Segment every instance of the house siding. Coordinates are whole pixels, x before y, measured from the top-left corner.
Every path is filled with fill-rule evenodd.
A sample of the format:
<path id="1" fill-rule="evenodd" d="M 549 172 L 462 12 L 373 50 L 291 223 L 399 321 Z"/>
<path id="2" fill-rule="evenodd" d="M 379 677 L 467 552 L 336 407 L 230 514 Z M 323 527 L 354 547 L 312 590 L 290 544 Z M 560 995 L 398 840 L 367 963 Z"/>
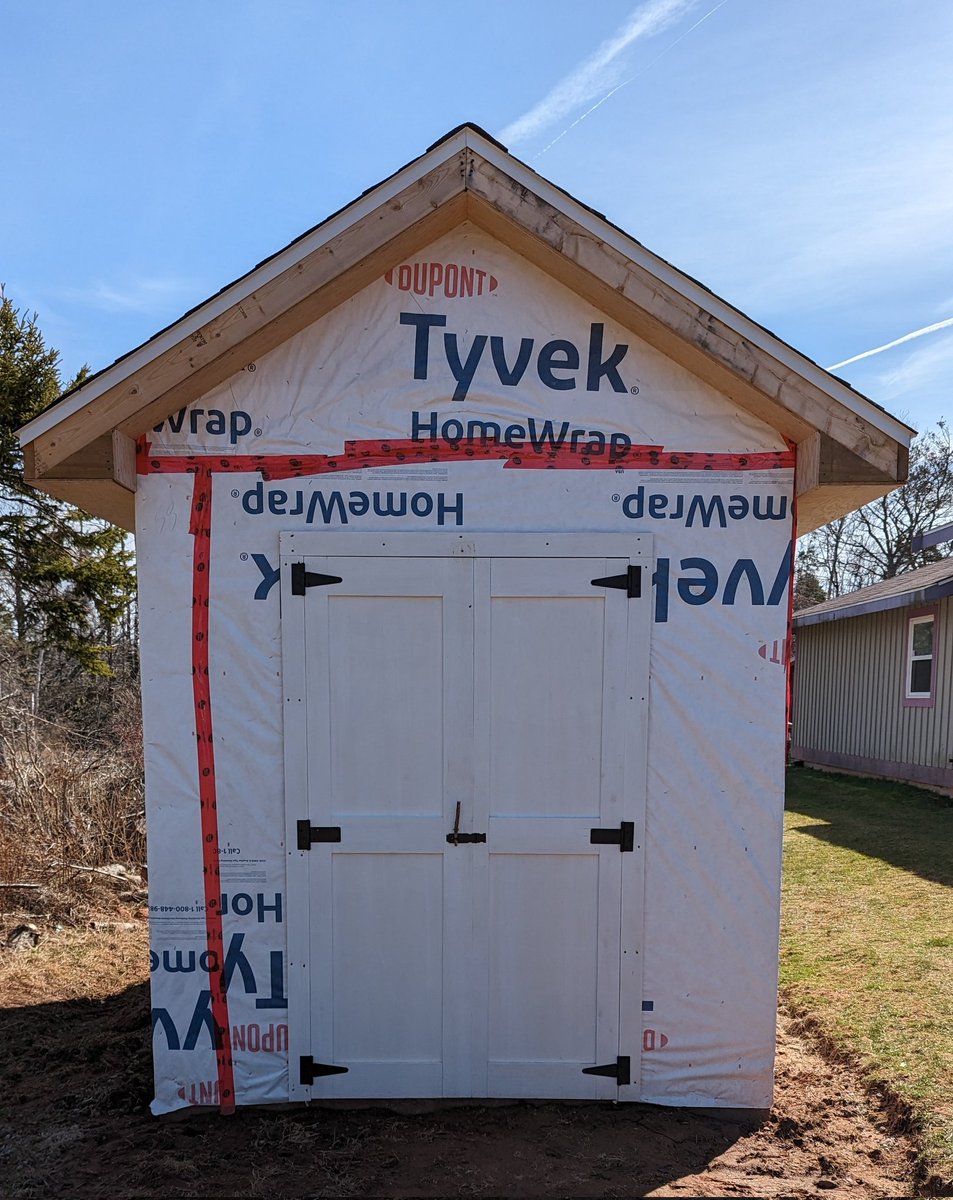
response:
<path id="1" fill-rule="evenodd" d="M 924 608 L 913 606 L 804 626 L 797 631 L 792 740 L 792 756 L 808 762 L 898 777 L 945 786 L 953 784 L 953 602 L 949 597 L 935 604 L 937 616 L 934 665 L 935 699 L 931 707 L 910 707 L 903 703 L 908 618 Z"/>

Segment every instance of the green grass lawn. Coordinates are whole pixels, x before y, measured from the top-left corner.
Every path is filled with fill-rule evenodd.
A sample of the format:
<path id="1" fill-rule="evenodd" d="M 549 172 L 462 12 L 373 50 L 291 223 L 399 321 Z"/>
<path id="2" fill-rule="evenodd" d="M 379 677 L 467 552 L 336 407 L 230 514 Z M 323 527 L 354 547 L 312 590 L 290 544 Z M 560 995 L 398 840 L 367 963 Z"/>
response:
<path id="1" fill-rule="evenodd" d="M 953 1178 L 953 800 L 904 785 L 793 768 L 788 774 L 781 964 L 781 992 L 797 1010 L 807 1010 L 825 1034 L 856 1058 L 869 1078 L 883 1081 L 910 1105 L 921 1125 L 926 1169 Z"/>

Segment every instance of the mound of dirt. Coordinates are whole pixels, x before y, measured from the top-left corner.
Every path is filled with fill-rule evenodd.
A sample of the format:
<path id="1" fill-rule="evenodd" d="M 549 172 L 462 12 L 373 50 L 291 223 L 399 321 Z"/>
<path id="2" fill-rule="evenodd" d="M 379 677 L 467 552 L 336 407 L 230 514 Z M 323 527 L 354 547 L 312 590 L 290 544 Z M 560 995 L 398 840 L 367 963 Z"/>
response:
<path id="1" fill-rule="evenodd" d="M 103 998 L 24 1003 L 22 982 L 14 994 L 0 995 L 0 1034 L 4 1065 L 0 1104 L 0 1175 L 6 1197 L 233 1197 L 403 1197 L 490 1196 L 529 1197 L 735 1196 L 800 1197 L 837 1193 L 854 1198 L 913 1196 L 915 1149 L 885 1105 L 866 1092 L 848 1068 L 825 1060 L 792 1018 L 781 1016 L 775 1108 L 761 1126 L 643 1105 L 526 1103 L 445 1107 L 420 1112 L 421 1106 L 241 1110 L 227 1119 L 208 1109 L 160 1119 L 150 1116 L 151 1076 L 148 986 L 145 981 Z"/>

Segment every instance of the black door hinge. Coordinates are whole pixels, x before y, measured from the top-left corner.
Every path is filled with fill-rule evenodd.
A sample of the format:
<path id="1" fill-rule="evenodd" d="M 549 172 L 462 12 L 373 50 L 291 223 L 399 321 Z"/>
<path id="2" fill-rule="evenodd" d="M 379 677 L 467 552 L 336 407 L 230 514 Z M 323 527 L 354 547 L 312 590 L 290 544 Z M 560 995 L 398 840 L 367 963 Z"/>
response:
<path id="1" fill-rule="evenodd" d="M 319 827 L 313 826 L 306 820 L 298 820 L 297 825 L 297 849 L 302 850 L 310 850 L 311 845 L 315 843 L 341 843 L 341 827 Z"/>
<path id="2" fill-rule="evenodd" d="M 618 1056 L 615 1063 L 581 1069 L 582 1073 L 616 1079 L 619 1086 L 630 1084 L 630 1073 L 631 1067 L 630 1056 Z"/>
<path id="3" fill-rule="evenodd" d="M 618 829 L 590 829 L 590 844 L 618 844 L 621 852 L 634 852 L 634 822 L 628 821 L 623 821 Z"/>
<path id="4" fill-rule="evenodd" d="M 446 839 L 448 843 L 453 845 L 462 844 L 485 843 L 487 839 L 485 833 L 473 832 L 452 832 L 446 835 Z"/>
<path id="5" fill-rule="evenodd" d="M 312 1084 L 316 1078 L 338 1074 L 347 1073 L 349 1069 L 345 1067 L 329 1064 L 315 1063 L 312 1056 L 300 1056 L 300 1082 L 303 1086 Z"/>
<path id="6" fill-rule="evenodd" d="M 642 570 L 641 566 L 630 565 L 624 573 L 618 575 L 591 580 L 592 586 L 625 590 L 628 599 L 636 599 L 641 597 L 641 576 Z"/>
<path id="7" fill-rule="evenodd" d="M 309 587 L 326 586 L 342 582 L 342 578 L 336 576 L 307 571 L 304 561 L 291 564 L 291 591 L 294 596 L 304 596 Z"/>

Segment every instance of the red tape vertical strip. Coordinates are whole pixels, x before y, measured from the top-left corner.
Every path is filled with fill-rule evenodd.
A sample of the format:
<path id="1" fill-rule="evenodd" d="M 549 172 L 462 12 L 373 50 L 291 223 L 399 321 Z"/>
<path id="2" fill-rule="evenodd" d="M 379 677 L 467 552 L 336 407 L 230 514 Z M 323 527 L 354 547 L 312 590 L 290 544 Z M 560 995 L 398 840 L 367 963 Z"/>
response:
<path id="1" fill-rule="evenodd" d="M 194 538 L 193 561 L 192 664 L 206 913 L 206 924 L 212 1021 L 216 1031 L 215 1043 L 221 1113 L 230 1115 L 236 1109 L 229 1019 L 224 970 L 225 961 L 221 893 L 216 787 L 209 671 L 209 622 L 212 474 L 208 468 L 200 468 L 195 475 L 191 510 L 190 531 Z"/>

